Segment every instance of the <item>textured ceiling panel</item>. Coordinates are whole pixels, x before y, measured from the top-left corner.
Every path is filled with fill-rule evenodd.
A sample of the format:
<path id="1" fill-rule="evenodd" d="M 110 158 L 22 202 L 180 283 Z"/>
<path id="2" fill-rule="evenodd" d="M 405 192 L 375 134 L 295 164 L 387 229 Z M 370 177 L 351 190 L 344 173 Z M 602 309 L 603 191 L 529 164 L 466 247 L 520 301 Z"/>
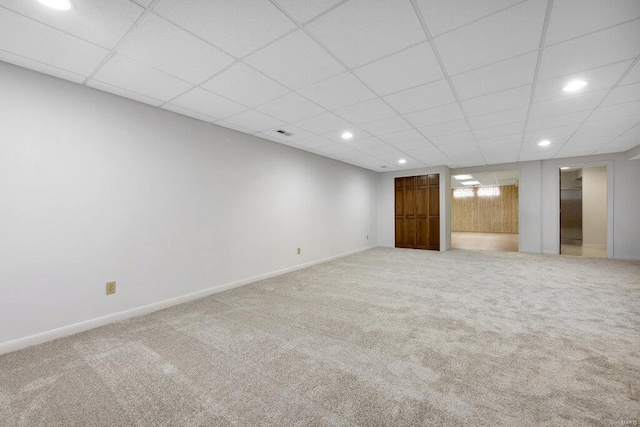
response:
<path id="1" fill-rule="evenodd" d="M 52 11 L 36 1 L 0 0 L 0 60 L 180 114 L 373 170 L 386 171 L 443 164 L 456 167 L 625 151 L 640 143 L 640 3 L 636 0 L 497 0 L 487 1 L 393 0 L 387 1 L 351 0 L 244 0 L 75 1 L 68 12 Z M 572 80 L 585 80 L 586 86 L 572 93 L 562 90 Z M 541 138 L 552 141 L 549 147 L 537 146 Z M 494 176 L 494 183 L 512 179 Z M 347 131 L 354 135 L 349 140 L 342 137 Z"/>

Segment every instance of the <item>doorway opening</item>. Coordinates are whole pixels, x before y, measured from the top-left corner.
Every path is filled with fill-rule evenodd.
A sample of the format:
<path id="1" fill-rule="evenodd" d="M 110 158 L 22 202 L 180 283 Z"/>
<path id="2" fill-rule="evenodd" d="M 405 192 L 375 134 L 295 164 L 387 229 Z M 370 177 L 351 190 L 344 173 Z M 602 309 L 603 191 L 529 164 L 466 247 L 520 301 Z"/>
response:
<path id="1" fill-rule="evenodd" d="M 588 167 L 564 167 L 560 169 L 560 254 L 578 256 L 607 258 L 607 166 L 590 166 Z"/>
<path id="2" fill-rule="evenodd" d="M 519 170 L 508 170 L 506 171 L 482 172 L 460 175 L 453 175 L 451 181 L 452 194 L 451 213 L 451 247 L 458 249 L 470 249 L 500 251 L 519 252 L 519 186 Z"/>

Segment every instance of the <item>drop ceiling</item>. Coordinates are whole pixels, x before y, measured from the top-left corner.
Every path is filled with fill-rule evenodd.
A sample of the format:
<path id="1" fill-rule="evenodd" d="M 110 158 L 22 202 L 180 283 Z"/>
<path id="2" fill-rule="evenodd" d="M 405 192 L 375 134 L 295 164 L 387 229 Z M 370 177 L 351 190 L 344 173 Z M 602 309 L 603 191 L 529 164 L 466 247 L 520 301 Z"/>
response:
<path id="1" fill-rule="evenodd" d="M 484 172 L 476 172 L 471 174 L 472 178 L 456 179 L 454 175 L 451 178 L 451 188 L 468 188 L 461 182 L 478 181 L 479 184 L 473 185 L 482 187 L 501 186 L 516 185 L 519 177 L 519 170 L 504 170 L 506 171 Z"/>
<path id="2" fill-rule="evenodd" d="M 48 9 L 35 0 L 0 0 L 0 60 L 201 120 L 376 171 L 440 165 L 463 167 L 626 151 L 640 143 L 640 1 L 636 0 L 448 0 L 217 0 L 72 0 L 72 9 L 65 12 Z M 576 77 L 589 83 L 578 93 L 568 94 L 561 89 Z M 355 135 L 349 142 L 340 138 L 345 129 Z M 542 138 L 552 141 L 546 148 L 536 145 Z M 293 134 L 287 137 L 276 131 L 281 129 Z"/>

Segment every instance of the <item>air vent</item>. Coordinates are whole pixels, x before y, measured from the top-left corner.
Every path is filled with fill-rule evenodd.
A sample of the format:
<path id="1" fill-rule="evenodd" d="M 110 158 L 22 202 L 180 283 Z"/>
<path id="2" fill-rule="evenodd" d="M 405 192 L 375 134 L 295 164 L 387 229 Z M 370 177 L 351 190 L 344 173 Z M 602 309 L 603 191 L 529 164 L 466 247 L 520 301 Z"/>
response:
<path id="1" fill-rule="evenodd" d="M 286 131 L 282 129 L 278 129 L 277 131 L 276 129 L 276 132 L 286 136 L 292 136 L 293 134 L 293 133 Z"/>

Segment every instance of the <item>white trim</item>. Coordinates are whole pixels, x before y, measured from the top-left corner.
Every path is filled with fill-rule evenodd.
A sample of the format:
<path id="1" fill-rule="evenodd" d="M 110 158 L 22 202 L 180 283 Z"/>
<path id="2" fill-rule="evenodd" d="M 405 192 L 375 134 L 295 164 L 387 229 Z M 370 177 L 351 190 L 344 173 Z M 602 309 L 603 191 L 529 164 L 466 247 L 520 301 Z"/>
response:
<path id="1" fill-rule="evenodd" d="M 612 258 L 616 260 L 629 261 L 640 261 L 640 257 L 634 257 L 620 256 L 616 256 Z"/>
<path id="2" fill-rule="evenodd" d="M 134 317 L 140 316 L 169 307 L 194 300 L 259 281 L 271 278 L 302 269 L 372 249 L 378 245 L 371 246 L 313 261 L 278 270 L 268 273 L 217 286 L 200 291 L 115 313 L 32 335 L 5 342 L 0 344 L 0 355 L 75 334 L 109 324 Z"/>

